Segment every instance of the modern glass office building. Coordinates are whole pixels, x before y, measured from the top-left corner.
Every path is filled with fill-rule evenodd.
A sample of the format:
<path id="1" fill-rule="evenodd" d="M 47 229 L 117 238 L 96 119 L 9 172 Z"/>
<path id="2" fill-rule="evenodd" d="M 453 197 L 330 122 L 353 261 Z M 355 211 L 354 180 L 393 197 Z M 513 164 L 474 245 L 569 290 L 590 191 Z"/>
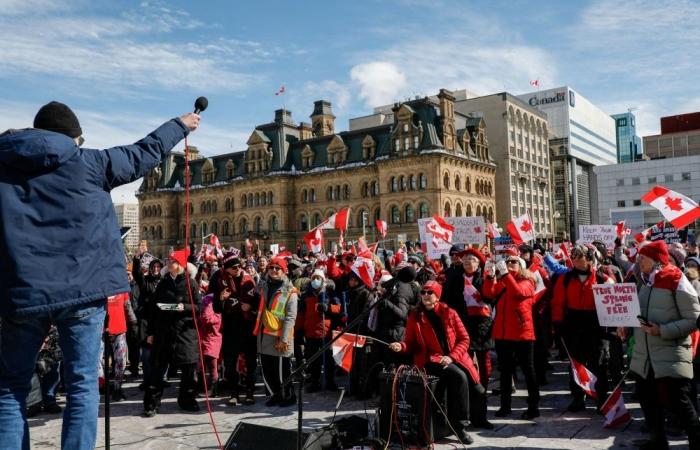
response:
<path id="1" fill-rule="evenodd" d="M 636 133 L 636 120 L 635 115 L 631 112 L 610 115 L 615 120 L 617 152 L 617 163 L 624 163 L 632 162 L 641 159 L 643 155 L 642 142 L 640 137 Z"/>

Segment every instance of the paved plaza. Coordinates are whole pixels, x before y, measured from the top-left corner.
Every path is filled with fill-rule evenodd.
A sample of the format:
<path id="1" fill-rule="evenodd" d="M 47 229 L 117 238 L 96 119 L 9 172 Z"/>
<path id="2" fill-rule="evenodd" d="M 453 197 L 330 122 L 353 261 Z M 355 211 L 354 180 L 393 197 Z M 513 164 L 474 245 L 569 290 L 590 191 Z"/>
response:
<path id="1" fill-rule="evenodd" d="M 569 400 L 567 387 L 566 363 L 554 362 L 555 371 L 549 374 L 549 384 L 542 389 L 541 416 L 533 422 L 515 419 L 525 408 L 525 384 L 520 382 L 514 398 L 512 419 L 498 419 L 493 416 L 498 407 L 498 399 L 491 395 L 489 399 L 489 418 L 497 427 L 491 431 L 473 430 L 475 443 L 467 448 L 484 449 L 635 449 L 634 441 L 645 436 L 641 431 L 642 422 L 639 404 L 631 399 L 632 382 L 624 389 L 626 405 L 635 419 L 627 425 L 615 430 L 603 428 L 603 417 L 596 413 L 591 401 L 586 412 L 576 413 L 564 412 Z M 176 404 L 176 383 L 166 390 L 161 411 L 155 418 L 147 419 L 142 417 L 142 393 L 138 389 L 136 381 L 125 384 L 128 400 L 112 405 L 111 449 L 165 450 L 180 449 L 217 449 L 217 442 L 205 411 L 193 414 L 181 412 Z M 268 408 L 264 406 L 264 398 L 261 393 L 255 406 L 228 407 L 225 398 L 212 399 L 212 406 L 217 427 L 223 443 L 240 421 L 287 429 L 295 429 L 297 422 L 296 407 Z M 329 423 L 339 394 L 335 393 L 304 395 L 304 427 L 308 429 L 316 428 Z M 30 420 L 33 449 L 51 449 L 60 448 L 61 421 L 59 417 L 42 414 Z M 336 417 L 354 414 L 374 418 L 376 401 L 365 402 L 344 398 Z M 435 449 L 460 449 L 459 441 L 451 437 L 435 443 Z M 670 436 L 672 449 L 687 449 L 687 441 Z M 97 448 L 104 448 L 104 421 L 100 418 Z"/>

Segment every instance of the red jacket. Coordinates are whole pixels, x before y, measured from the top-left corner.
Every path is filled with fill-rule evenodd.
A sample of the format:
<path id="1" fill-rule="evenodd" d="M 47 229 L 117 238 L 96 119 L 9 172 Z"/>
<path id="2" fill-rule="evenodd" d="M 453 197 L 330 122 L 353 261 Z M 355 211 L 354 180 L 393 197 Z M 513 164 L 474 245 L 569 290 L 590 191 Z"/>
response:
<path id="1" fill-rule="evenodd" d="M 496 315 L 494 319 L 492 338 L 499 340 L 530 341 L 535 339 L 534 326 L 532 316 L 532 308 L 534 300 L 535 285 L 533 281 L 525 278 L 515 278 L 509 273 L 497 281 L 492 277 L 487 277 L 483 286 L 483 295 L 496 301 Z"/>
<path id="2" fill-rule="evenodd" d="M 126 310 L 127 306 L 126 303 L 130 301 L 128 293 L 122 293 L 107 298 L 107 312 L 109 317 L 108 326 L 109 334 L 113 336 L 126 333 L 127 329 L 127 314 Z"/>
<path id="3" fill-rule="evenodd" d="M 607 276 L 601 273 L 596 275 L 596 269 L 591 267 L 588 278 L 585 281 L 581 282 L 579 277 L 572 272 L 568 272 L 559 276 L 555 285 L 552 303 L 552 322 L 563 322 L 565 310 L 569 309 L 583 311 L 594 311 L 596 310 L 592 285 L 597 284 L 604 283 L 612 281 Z"/>
<path id="4" fill-rule="evenodd" d="M 331 318 L 335 316 L 339 316 L 341 312 L 341 307 L 334 295 L 333 290 L 327 287 L 319 293 L 318 293 L 309 286 L 301 296 L 301 302 L 298 307 L 295 325 L 295 331 L 303 331 L 305 338 L 313 338 L 320 339 L 328 336 L 331 328 Z M 316 307 L 319 303 L 319 300 L 328 307 L 325 313 L 317 311 Z"/>
<path id="5" fill-rule="evenodd" d="M 424 313 L 425 308 L 421 305 L 410 314 L 406 326 L 405 339 L 402 343 L 402 351 L 412 353 L 414 358 L 414 365 L 422 369 L 430 360 L 430 356 L 449 356 L 454 362 L 468 371 L 473 381 L 479 381 L 479 374 L 477 369 L 468 353 L 470 338 L 461 320 L 456 312 L 443 303 L 437 303 L 434 310 L 441 318 L 444 326 L 448 345 L 450 351 L 448 355 L 444 355 L 436 334 Z"/>

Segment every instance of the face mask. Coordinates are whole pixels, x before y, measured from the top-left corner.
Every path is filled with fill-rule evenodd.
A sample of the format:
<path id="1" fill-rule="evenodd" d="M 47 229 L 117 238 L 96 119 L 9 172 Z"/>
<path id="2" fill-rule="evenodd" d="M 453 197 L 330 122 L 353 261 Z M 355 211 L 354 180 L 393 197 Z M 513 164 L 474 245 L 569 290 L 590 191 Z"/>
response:
<path id="1" fill-rule="evenodd" d="M 324 281 L 317 279 L 315 279 L 311 281 L 311 285 L 314 289 L 318 289 L 322 286 L 323 282 Z"/>

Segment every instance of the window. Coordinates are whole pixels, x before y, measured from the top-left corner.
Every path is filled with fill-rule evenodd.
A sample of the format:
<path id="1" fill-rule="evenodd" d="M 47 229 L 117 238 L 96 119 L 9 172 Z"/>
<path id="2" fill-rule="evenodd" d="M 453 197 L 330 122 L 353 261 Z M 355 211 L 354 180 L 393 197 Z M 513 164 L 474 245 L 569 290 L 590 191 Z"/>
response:
<path id="1" fill-rule="evenodd" d="M 621 200 L 617 202 L 617 206 L 620 207 L 624 207 L 626 206 L 626 202 L 623 200 Z"/>
<path id="2" fill-rule="evenodd" d="M 206 236 L 208 234 L 207 230 L 208 232 L 207 224 L 205 223 L 204 222 L 201 226 L 201 230 L 202 236 Z"/>
<path id="3" fill-rule="evenodd" d="M 392 192 L 396 192 L 398 189 L 398 183 L 396 177 L 394 177 L 392 176 L 390 180 L 390 191 Z"/>
<path id="4" fill-rule="evenodd" d="M 314 227 L 318 226 L 321 222 L 321 217 L 319 213 L 315 213 L 313 217 L 313 225 Z"/>
<path id="5" fill-rule="evenodd" d="M 262 218 L 260 217 L 256 217 L 254 221 L 254 228 L 256 233 L 260 233 L 262 230 Z"/>
<path id="6" fill-rule="evenodd" d="M 379 195 L 379 190 L 378 185 L 376 181 L 373 181 L 371 184 L 371 192 L 373 196 L 375 196 Z"/>
<path id="7" fill-rule="evenodd" d="M 691 174 L 688 172 L 683 172 L 682 175 L 682 180 L 686 181 L 691 179 Z"/>
<path id="8" fill-rule="evenodd" d="M 617 179 L 616 184 L 618 186 L 624 186 L 624 179 Z"/>
<path id="9" fill-rule="evenodd" d="M 405 191 L 407 189 L 407 185 L 405 177 L 403 175 L 399 177 L 399 186 L 401 191 Z"/>
<path id="10" fill-rule="evenodd" d="M 278 220 L 276 216 L 271 216 L 269 220 L 269 231 L 278 231 Z"/>
<path id="11" fill-rule="evenodd" d="M 517 193 L 518 192 L 514 191 L 512 193 L 512 199 L 513 201 L 517 201 Z"/>
<path id="12" fill-rule="evenodd" d="M 641 206 L 641 200 L 639 199 L 635 199 L 637 200 L 633 200 L 633 206 Z"/>
<path id="13" fill-rule="evenodd" d="M 240 221 L 240 225 L 239 227 L 240 233 L 245 234 L 249 233 L 248 232 L 248 224 L 246 219 L 244 218 L 243 217 Z"/>
<path id="14" fill-rule="evenodd" d="M 510 154 L 514 156 L 515 156 L 516 153 L 515 148 L 516 147 L 511 146 L 510 149 Z"/>
<path id="15" fill-rule="evenodd" d="M 391 209 L 391 223 L 396 224 L 400 223 L 400 214 L 399 207 L 394 205 Z"/>
<path id="16" fill-rule="evenodd" d="M 450 180 L 448 175 L 446 173 L 443 178 L 443 184 L 445 189 L 449 189 L 450 185 Z"/>
<path id="17" fill-rule="evenodd" d="M 399 152 L 400 148 L 400 139 L 395 139 L 395 152 Z"/>
<path id="18" fill-rule="evenodd" d="M 653 176 L 648 178 L 648 182 L 649 184 L 654 183 L 658 182 L 657 181 L 657 177 L 655 176 Z"/>
<path id="19" fill-rule="evenodd" d="M 510 131 L 510 137 L 511 141 L 515 141 L 515 133 L 514 131 Z"/>
<path id="20" fill-rule="evenodd" d="M 625 118 L 619 118 L 617 121 L 617 126 L 620 127 L 627 126 L 627 119 Z"/>
<path id="21" fill-rule="evenodd" d="M 403 131 L 404 133 L 408 132 L 409 129 L 408 124 L 404 123 L 403 126 Z"/>
<path id="22" fill-rule="evenodd" d="M 415 221 L 415 216 L 413 206 L 409 204 L 410 205 L 406 205 L 405 210 L 405 221 L 409 223 L 411 223 Z"/>
<path id="23" fill-rule="evenodd" d="M 216 234 L 218 234 L 218 224 L 217 222 L 213 222 L 211 226 L 211 233 Z"/>
<path id="24" fill-rule="evenodd" d="M 419 206 L 419 217 L 421 218 L 425 218 L 429 216 L 429 211 L 427 203 L 421 203 Z"/>
<path id="25" fill-rule="evenodd" d="M 419 189 L 422 190 L 426 189 L 427 185 L 427 180 L 426 176 L 422 173 L 420 173 L 419 176 Z"/>
<path id="26" fill-rule="evenodd" d="M 271 191 L 269 191 L 267 195 L 267 201 L 269 205 L 272 205 L 273 203 L 273 192 Z"/>
<path id="27" fill-rule="evenodd" d="M 639 185 L 640 183 L 640 178 L 638 177 L 633 177 L 632 179 L 632 183 L 630 184 L 635 185 Z"/>
<path id="28" fill-rule="evenodd" d="M 311 195 L 310 193 L 311 202 L 316 202 L 316 196 L 315 189 L 312 188 L 310 191 Z"/>
<path id="29" fill-rule="evenodd" d="M 456 175 L 455 180 L 455 189 L 457 190 L 461 190 L 461 180 L 459 176 L 460 175 Z"/>
<path id="30" fill-rule="evenodd" d="M 666 175 L 665 176 L 665 182 L 672 182 L 674 178 L 673 179 L 673 174 L 668 174 Z"/>
<path id="31" fill-rule="evenodd" d="M 347 184 L 343 186 L 343 198 L 347 200 L 348 199 L 350 199 L 350 188 Z"/>
<path id="32" fill-rule="evenodd" d="M 362 197 L 364 198 L 369 196 L 369 186 L 367 182 L 364 182 L 362 185 Z"/>
<path id="33" fill-rule="evenodd" d="M 418 136 L 414 136 L 414 149 L 418 149 L 419 147 L 419 138 Z"/>
<path id="34" fill-rule="evenodd" d="M 410 141 L 409 137 L 405 137 L 404 140 L 404 150 L 408 150 L 410 147 Z"/>
<path id="35" fill-rule="evenodd" d="M 222 232 L 224 236 L 228 236 L 229 234 L 229 223 L 228 221 L 224 221 L 222 227 Z"/>
<path id="36" fill-rule="evenodd" d="M 569 103 L 571 107 L 575 107 L 575 94 L 573 91 L 569 91 Z"/>
<path id="37" fill-rule="evenodd" d="M 410 188 L 411 190 L 415 190 L 417 189 L 417 185 L 415 176 L 414 175 L 410 175 L 409 178 L 409 182 Z"/>
<path id="38" fill-rule="evenodd" d="M 300 226 L 299 230 L 301 231 L 305 231 L 308 230 L 308 222 L 307 217 L 306 215 L 302 215 L 300 219 Z"/>

